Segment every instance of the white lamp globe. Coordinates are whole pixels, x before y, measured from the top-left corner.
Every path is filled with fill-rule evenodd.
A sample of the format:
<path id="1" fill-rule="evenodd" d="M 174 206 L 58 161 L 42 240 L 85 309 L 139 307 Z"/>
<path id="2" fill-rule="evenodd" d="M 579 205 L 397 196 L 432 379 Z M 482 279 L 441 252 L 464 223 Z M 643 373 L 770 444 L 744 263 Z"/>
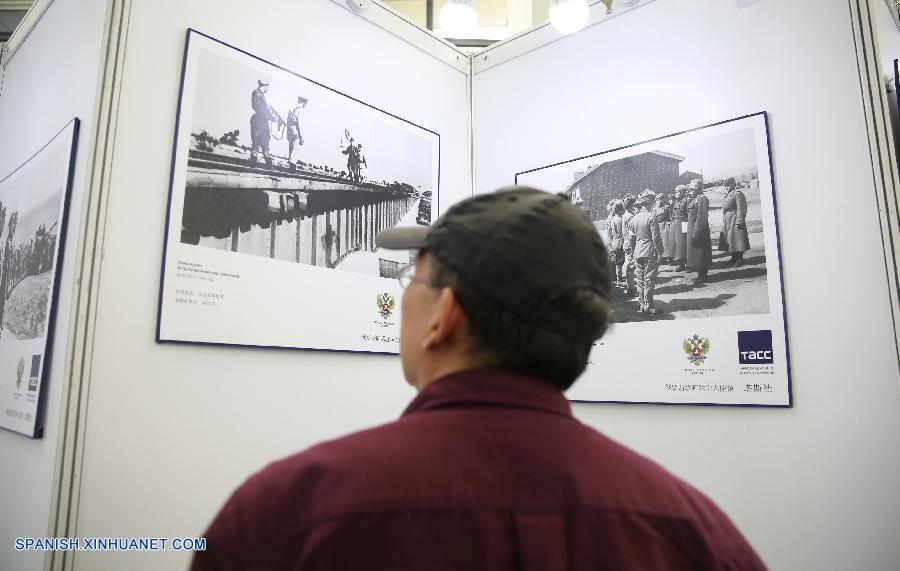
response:
<path id="1" fill-rule="evenodd" d="M 478 14 L 474 7 L 474 0 L 448 0 L 441 10 L 439 17 L 441 28 L 455 36 L 459 36 L 463 33 L 472 30 L 478 26 Z"/>
<path id="2" fill-rule="evenodd" d="M 589 15 L 589 8 L 587 0 L 552 0 L 549 15 L 551 25 L 559 32 L 565 34 L 570 34 L 579 31 L 586 25 Z"/>

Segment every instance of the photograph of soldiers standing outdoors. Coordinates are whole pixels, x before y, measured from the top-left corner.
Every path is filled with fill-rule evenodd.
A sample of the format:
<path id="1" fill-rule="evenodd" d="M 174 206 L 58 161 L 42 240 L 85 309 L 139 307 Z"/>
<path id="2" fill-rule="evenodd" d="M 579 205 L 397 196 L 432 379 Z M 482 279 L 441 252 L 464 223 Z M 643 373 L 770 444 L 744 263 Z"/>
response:
<path id="1" fill-rule="evenodd" d="M 760 165 L 768 165 L 769 156 L 757 156 L 753 127 L 702 138 L 678 135 L 639 145 L 630 155 L 627 149 L 607 159 L 601 154 L 517 175 L 517 182 L 564 193 L 590 216 L 607 245 L 615 277 L 614 308 L 619 323 L 770 313 L 766 255 L 759 182 Z"/>
<path id="2" fill-rule="evenodd" d="M 194 85 L 190 110 L 182 108 L 182 122 L 188 117 L 189 132 L 180 126 L 179 152 L 188 149 L 180 239 L 181 243 L 281 261 L 392 278 L 412 258 L 408 252 L 384 251 L 375 247 L 374 236 L 382 229 L 398 225 L 430 224 L 433 204 L 437 206 L 438 135 L 237 50 L 211 50 L 201 45 L 194 78 L 185 78 L 185 85 Z"/>
<path id="3" fill-rule="evenodd" d="M 44 337 L 55 266 L 55 256 L 59 231 L 62 188 L 49 193 L 41 193 L 38 188 L 21 187 L 0 193 L 0 339 L 12 339 L 23 340 Z"/>

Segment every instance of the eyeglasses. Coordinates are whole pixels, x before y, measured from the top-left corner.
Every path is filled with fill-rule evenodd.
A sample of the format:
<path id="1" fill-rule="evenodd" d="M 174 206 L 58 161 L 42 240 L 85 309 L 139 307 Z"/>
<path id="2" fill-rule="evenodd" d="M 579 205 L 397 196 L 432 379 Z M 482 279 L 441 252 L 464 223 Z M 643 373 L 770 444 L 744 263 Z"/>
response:
<path id="1" fill-rule="evenodd" d="M 431 288 L 438 288 L 439 286 L 425 280 L 416 278 L 415 273 L 416 266 L 412 264 L 402 267 L 398 272 L 397 278 L 401 288 L 405 289 L 414 281 L 418 281 Z"/>

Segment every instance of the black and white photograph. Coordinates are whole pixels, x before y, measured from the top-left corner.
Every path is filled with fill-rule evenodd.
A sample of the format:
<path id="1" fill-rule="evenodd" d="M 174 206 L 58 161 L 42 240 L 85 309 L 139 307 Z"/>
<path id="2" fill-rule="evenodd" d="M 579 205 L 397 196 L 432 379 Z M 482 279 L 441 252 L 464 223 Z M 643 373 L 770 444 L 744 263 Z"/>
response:
<path id="1" fill-rule="evenodd" d="M 45 335 L 47 318 L 59 230 L 60 205 L 64 187 L 59 187 L 41 195 L 37 193 L 20 196 L 0 196 L 0 241 L 3 245 L 0 266 L 0 338 L 25 339 L 34 339 Z"/>
<path id="2" fill-rule="evenodd" d="M 381 108 L 366 103 L 366 91 L 346 93 L 333 86 L 304 76 L 304 58 L 285 49 L 279 54 L 294 66 L 260 56 L 194 30 L 188 30 L 178 107 L 157 331 L 157 341 L 226 345 L 394 353 L 398 352 L 399 271 L 414 262 L 415 252 L 384 250 L 375 245 L 375 235 L 389 227 L 429 225 L 440 212 L 440 135 L 405 118 L 403 109 Z"/>
<path id="3" fill-rule="evenodd" d="M 769 313 L 767 258 L 760 192 L 760 163 L 768 168 L 769 156 L 758 156 L 754 128 L 749 126 L 741 129 L 715 132 L 703 137 L 702 130 L 682 136 L 672 136 L 613 153 L 603 153 L 518 175 L 517 182 L 564 193 L 590 216 L 607 245 L 615 275 L 614 304 L 618 323 Z"/>
<path id="4" fill-rule="evenodd" d="M 77 121 L 73 121 L 39 152 L 12 173 L 0 180 L 0 405 L 4 411 L 0 425 L 32 437 L 40 433 L 40 395 L 53 323 L 57 274 L 64 237 L 67 198 L 70 186 L 71 161 L 77 130 Z"/>
<path id="5" fill-rule="evenodd" d="M 782 406 L 791 405 L 790 377 L 776 202 L 767 113 L 760 112 L 527 170 L 516 174 L 516 182 L 563 194 L 592 221 L 607 246 L 612 280 L 613 326 L 593 348 L 583 379 L 566 394 L 573 401 L 600 402 Z M 641 363 L 645 380 L 634 382 L 635 363 Z"/>
<path id="6" fill-rule="evenodd" d="M 184 244 L 302 264 L 392 278 L 399 267 L 410 262 L 408 254 L 379 250 L 373 242 L 379 230 L 397 225 L 430 224 L 433 204 L 438 201 L 434 160 L 438 136 L 273 65 L 259 66 L 213 51 L 204 51 L 199 58 L 191 116 L 189 146 L 180 237 Z"/>

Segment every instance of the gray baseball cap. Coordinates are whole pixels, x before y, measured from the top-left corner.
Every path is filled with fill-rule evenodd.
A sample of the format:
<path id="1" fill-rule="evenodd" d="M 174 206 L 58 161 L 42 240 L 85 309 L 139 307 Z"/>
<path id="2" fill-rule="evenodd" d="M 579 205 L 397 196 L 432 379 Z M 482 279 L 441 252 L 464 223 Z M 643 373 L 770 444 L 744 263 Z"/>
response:
<path id="1" fill-rule="evenodd" d="M 425 249 L 458 274 L 467 285 L 523 320 L 577 341 L 594 341 L 606 328 L 605 316 L 578 315 L 558 302 L 562 295 L 577 290 L 599 296 L 608 303 L 611 290 L 609 259 L 607 251 L 595 227 L 585 212 L 572 204 L 565 196 L 521 186 L 504 188 L 492 193 L 477 195 L 455 204 L 430 227 L 397 227 L 384 230 L 375 237 L 376 245 L 386 249 Z"/>

